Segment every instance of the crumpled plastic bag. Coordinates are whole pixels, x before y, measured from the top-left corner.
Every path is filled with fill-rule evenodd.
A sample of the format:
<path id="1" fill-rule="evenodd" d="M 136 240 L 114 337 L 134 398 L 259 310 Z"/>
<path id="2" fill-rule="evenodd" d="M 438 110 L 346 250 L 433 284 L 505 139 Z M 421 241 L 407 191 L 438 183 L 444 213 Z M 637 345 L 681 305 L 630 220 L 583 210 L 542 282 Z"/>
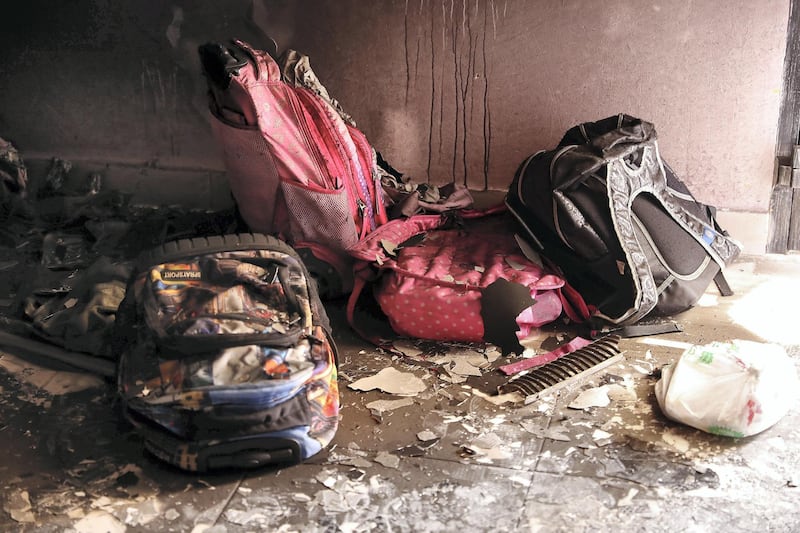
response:
<path id="1" fill-rule="evenodd" d="M 764 431 L 780 420 L 794 404 L 797 398 L 799 382 L 795 365 L 781 346 L 734 339 L 731 343 L 716 342 L 705 345 L 695 345 L 686 350 L 675 364 L 666 365 L 662 370 L 662 376 L 655 386 L 655 393 L 660 407 L 668 418 L 713 434 L 735 437 L 745 437 Z"/>

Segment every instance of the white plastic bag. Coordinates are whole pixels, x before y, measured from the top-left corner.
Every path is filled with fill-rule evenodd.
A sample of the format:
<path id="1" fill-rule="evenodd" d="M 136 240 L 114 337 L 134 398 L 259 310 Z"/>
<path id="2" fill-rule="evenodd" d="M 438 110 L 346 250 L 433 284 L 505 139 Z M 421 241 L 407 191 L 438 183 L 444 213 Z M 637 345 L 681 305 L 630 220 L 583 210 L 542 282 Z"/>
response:
<path id="1" fill-rule="evenodd" d="M 774 425 L 795 404 L 800 384 L 794 364 L 781 346 L 740 340 L 727 343 L 716 342 L 701 346 L 695 345 L 686 350 L 675 364 L 666 365 L 662 370 L 662 376 L 655 386 L 655 393 L 661 409 L 668 418 L 710 433 L 735 437 L 754 435 Z"/>

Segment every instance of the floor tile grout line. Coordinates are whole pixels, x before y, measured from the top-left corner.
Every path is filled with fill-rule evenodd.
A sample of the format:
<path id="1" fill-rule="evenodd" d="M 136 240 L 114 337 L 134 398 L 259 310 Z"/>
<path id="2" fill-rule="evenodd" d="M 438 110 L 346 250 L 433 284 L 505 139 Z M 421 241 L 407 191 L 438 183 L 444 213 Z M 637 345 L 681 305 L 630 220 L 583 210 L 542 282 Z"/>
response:
<path id="1" fill-rule="evenodd" d="M 536 459 L 532 467 L 530 482 L 523 497 L 523 502 L 517 518 L 516 530 L 521 531 L 523 524 L 524 514 L 529 497 L 533 488 L 533 484 L 539 472 L 538 469 L 547 436 L 543 438 L 539 439 L 538 446 L 536 453 Z M 547 416 L 547 422 L 546 429 L 550 429 L 553 418 L 553 413 Z M 558 398 L 559 394 L 557 394 L 556 403 Z"/>
<path id="2" fill-rule="evenodd" d="M 230 504 L 233 498 L 241 486 L 247 474 L 243 472 L 238 479 L 235 484 L 227 498 L 220 508 L 220 511 L 214 519 L 211 527 L 218 525 L 219 520 L 220 520 Z"/>

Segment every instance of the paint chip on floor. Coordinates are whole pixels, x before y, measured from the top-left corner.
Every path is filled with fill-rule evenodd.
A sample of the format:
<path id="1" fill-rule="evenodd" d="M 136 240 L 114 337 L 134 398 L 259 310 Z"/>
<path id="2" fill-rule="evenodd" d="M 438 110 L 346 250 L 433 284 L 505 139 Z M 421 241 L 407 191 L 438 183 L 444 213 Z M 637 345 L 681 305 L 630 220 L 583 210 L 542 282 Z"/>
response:
<path id="1" fill-rule="evenodd" d="M 586 409 L 592 407 L 605 407 L 609 405 L 611 401 L 608 394 L 608 386 L 600 386 L 582 391 L 568 406 L 570 409 Z"/>
<path id="2" fill-rule="evenodd" d="M 688 440 L 674 433 L 670 432 L 665 432 L 661 437 L 663 441 L 671 447 L 682 453 L 688 452 L 690 445 Z"/>
<path id="3" fill-rule="evenodd" d="M 414 403 L 413 398 L 408 397 L 396 400 L 377 400 L 367 403 L 366 407 L 371 410 L 381 413 L 392 410 L 413 405 Z"/>
<path id="4" fill-rule="evenodd" d="M 399 466 L 400 460 L 399 456 L 383 451 L 376 455 L 374 461 L 380 464 L 385 467 L 390 468 L 397 469 Z"/>
<path id="5" fill-rule="evenodd" d="M 429 430 L 424 430 L 417 433 L 417 438 L 421 441 L 425 442 L 437 439 L 439 438 L 435 433 Z"/>
<path id="6" fill-rule="evenodd" d="M 401 372 L 393 367 L 386 367 L 375 375 L 360 379 L 348 385 L 353 390 L 367 391 L 377 389 L 392 394 L 403 396 L 408 396 L 415 395 L 426 390 L 427 387 L 423 381 L 412 373 Z"/>

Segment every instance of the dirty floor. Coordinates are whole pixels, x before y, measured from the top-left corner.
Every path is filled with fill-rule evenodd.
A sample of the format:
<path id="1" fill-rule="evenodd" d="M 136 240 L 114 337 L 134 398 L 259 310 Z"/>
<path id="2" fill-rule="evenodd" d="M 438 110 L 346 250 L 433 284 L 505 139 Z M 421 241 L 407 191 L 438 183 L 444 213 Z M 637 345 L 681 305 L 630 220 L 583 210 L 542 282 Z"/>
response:
<path id="1" fill-rule="evenodd" d="M 795 407 L 774 426 L 756 436 L 739 439 L 715 436 L 665 419 L 654 397 L 654 387 L 660 367 L 677 359 L 688 345 L 742 339 L 783 344 L 794 360 L 800 362 L 800 329 L 796 310 L 800 295 L 800 258 L 793 256 L 743 257 L 727 271 L 736 296 L 721 299 L 712 286 L 696 308 L 675 317 L 683 332 L 621 340 L 623 360 L 529 404 L 496 404 L 485 398 L 501 380 L 494 367 L 513 360 L 478 347 L 409 343 L 405 359 L 380 352 L 358 340 L 345 325 L 340 305 L 329 304 L 340 349 L 341 425 L 332 446 L 304 464 L 285 468 L 192 475 L 164 466 L 143 452 L 140 440 L 120 418 L 111 385 L 96 377 L 5 352 L 0 357 L 1 531 L 318 532 L 534 531 L 553 532 L 618 531 L 665 531 L 787 532 L 800 530 L 800 412 Z M 403 397 L 376 389 L 361 392 L 348 386 L 388 367 L 420 377 L 425 389 Z M 541 334 L 542 350 L 551 349 L 569 336 L 560 324 Z M 598 388 L 601 400 L 574 404 L 580 393 Z"/>

